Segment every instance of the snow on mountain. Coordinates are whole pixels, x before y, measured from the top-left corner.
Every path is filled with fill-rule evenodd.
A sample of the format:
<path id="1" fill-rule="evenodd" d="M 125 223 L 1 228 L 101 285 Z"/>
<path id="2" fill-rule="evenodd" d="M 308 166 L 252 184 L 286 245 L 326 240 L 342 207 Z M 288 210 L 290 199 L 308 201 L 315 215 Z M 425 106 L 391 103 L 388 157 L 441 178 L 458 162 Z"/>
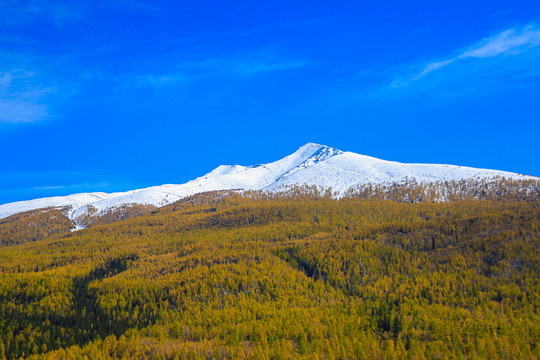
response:
<path id="1" fill-rule="evenodd" d="M 376 184 L 398 182 L 413 179 L 420 183 L 435 182 L 441 180 L 456 180 L 501 177 L 517 179 L 539 179 L 534 177 L 503 171 L 449 165 L 429 164 L 408 164 L 383 160 L 350 152 L 344 152 L 323 162 L 317 163 L 299 172 L 295 172 L 262 189 L 269 191 L 276 190 L 281 187 L 299 184 L 305 184 L 326 187 L 331 186 L 334 191 L 343 192 L 355 185 L 369 183 Z"/>
<path id="2" fill-rule="evenodd" d="M 61 196 L 42 198 L 26 201 L 17 202 L 0 205 L 0 219 L 18 213 L 42 208 L 53 207 L 68 207 L 75 208 L 101 200 L 116 195 L 99 192 L 95 193 L 82 193 L 65 196 Z"/>
<path id="3" fill-rule="evenodd" d="M 176 201 L 182 198 L 206 191 L 240 189 L 261 189 L 273 183 L 297 167 L 305 167 L 325 160 L 342 152 L 322 145 L 310 143 L 299 148 L 296 152 L 273 163 L 252 166 L 224 165 L 220 166 L 209 173 L 203 176 L 184 184 L 176 185 L 167 184 L 134 191 L 114 197 L 91 203 L 97 210 L 101 211 L 127 203 L 150 204 L 159 207 Z M 86 212 L 86 205 L 73 211 L 72 218 L 76 218 Z"/>
<path id="4" fill-rule="evenodd" d="M 366 183 L 384 183 L 399 182 L 414 178 L 418 182 L 432 182 L 442 180 L 457 180 L 464 179 L 502 177 L 518 179 L 539 179 L 508 172 L 448 165 L 422 164 L 407 164 L 382 160 L 313 143 L 308 143 L 292 154 L 272 163 L 251 166 L 231 165 L 222 165 L 205 175 L 184 184 L 175 185 L 170 184 L 118 193 L 86 193 L 24 201 L 0 205 L 0 219 L 16 213 L 47 207 L 69 207 L 68 217 L 74 219 L 86 213 L 89 204 L 100 212 L 126 204 L 147 204 L 159 207 L 198 193 L 216 190 L 233 190 L 237 189 L 275 191 L 287 186 L 296 185 L 314 185 L 322 187 L 331 187 L 336 191 L 342 192 L 356 185 Z"/>

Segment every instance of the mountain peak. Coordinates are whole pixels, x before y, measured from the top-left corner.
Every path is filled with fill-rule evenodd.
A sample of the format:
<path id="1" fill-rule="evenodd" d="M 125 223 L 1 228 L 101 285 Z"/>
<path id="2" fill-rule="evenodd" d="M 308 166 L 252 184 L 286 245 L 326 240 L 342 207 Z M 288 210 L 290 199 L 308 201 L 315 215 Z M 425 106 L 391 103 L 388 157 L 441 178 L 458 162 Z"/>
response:
<path id="1" fill-rule="evenodd" d="M 299 150 L 302 149 L 313 148 L 317 148 L 328 147 L 325 145 L 319 144 L 311 142 L 309 142 L 299 148 Z"/>
<path id="2" fill-rule="evenodd" d="M 308 151 L 313 150 L 330 149 L 338 151 L 340 151 L 340 150 L 321 144 L 310 142 L 307 143 L 299 148 L 298 149 L 297 151 Z"/>
<path id="3" fill-rule="evenodd" d="M 295 160 L 296 163 L 285 172 L 278 179 L 288 176 L 298 171 L 312 166 L 335 156 L 343 153 L 341 150 L 324 145 L 313 143 L 310 142 L 302 146 L 294 153 L 282 160 L 290 158 Z"/>
<path id="4" fill-rule="evenodd" d="M 382 184 L 409 181 L 413 179 L 418 182 L 434 182 L 442 180 L 485 179 L 496 177 L 503 177 L 515 179 L 539 179 L 502 171 L 478 169 L 448 165 L 426 164 L 404 164 L 396 162 L 386 161 L 341 150 L 324 145 L 310 142 L 300 147 L 293 153 L 279 160 L 269 163 L 251 166 L 233 165 L 222 165 L 205 175 L 184 184 L 170 184 L 112 194 L 97 193 L 93 194 L 77 194 L 69 196 L 40 199 L 0 205 L 0 218 L 19 212 L 48 207 L 70 207 L 68 217 L 75 219 L 85 213 L 89 203 L 100 212 L 126 204 L 148 204 L 156 206 L 162 206 L 201 192 L 223 190 L 253 190 L 274 191 L 289 186 L 305 185 L 326 188 L 330 187 L 339 193 L 343 193 L 352 187 L 362 184 Z"/>
<path id="5" fill-rule="evenodd" d="M 333 156 L 343 153 L 341 150 L 324 145 L 310 142 L 300 147 L 295 153 L 288 156 L 293 157 L 297 157 L 302 159 L 305 161 L 314 157 L 318 159 L 317 162 L 325 160 Z"/>

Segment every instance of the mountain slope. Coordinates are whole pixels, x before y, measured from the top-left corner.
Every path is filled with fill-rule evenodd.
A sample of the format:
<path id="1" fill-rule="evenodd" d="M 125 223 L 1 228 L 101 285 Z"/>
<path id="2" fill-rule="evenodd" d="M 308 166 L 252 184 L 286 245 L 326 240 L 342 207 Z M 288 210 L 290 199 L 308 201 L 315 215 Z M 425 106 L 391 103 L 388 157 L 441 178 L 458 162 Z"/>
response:
<path id="1" fill-rule="evenodd" d="M 231 195 L 231 201 L 209 204 L 200 203 L 162 209 L 153 214 L 28 243 L 0 247 L 0 358 L 5 359 L 211 359 L 348 359 L 352 358 L 379 359 L 539 359 L 540 307 L 540 202 L 473 201 L 417 204 L 388 201 L 366 201 L 360 198 L 340 200 L 323 197 L 265 198 Z"/>
<path id="2" fill-rule="evenodd" d="M 332 158 L 296 172 L 264 188 L 264 190 L 275 190 L 281 187 L 299 184 L 305 184 L 326 187 L 331 186 L 335 191 L 342 192 L 355 185 L 368 183 L 377 184 L 399 182 L 410 180 L 427 183 L 445 180 L 477 179 L 501 177 L 517 179 L 534 179 L 534 177 L 503 171 L 449 165 L 429 164 L 407 164 L 379 159 L 350 152 L 344 152 Z"/>
<path id="3" fill-rule="evenodd" d="M 251 166 L 231 165 L 222 165 L 205 175 L 189 182 L 177 185 L 169 184 L 118 193 L 89 193 L 39 199 L 0 205 L 0 219 L 24 211 L 48 207 L 69 207 L 68 217 L 73 220 L 88 212 L 88 205 L 100 212 L 126 204 L 146 204 L 156 206 L 166 205 L 188 196 L 207 191 L 222 190 L 255 190 L 276 191 L 288 186 L 299 185 L 314 185 L 322 187 L 331 187 L 336 191 L 343 192 L 355 185 L 369 183 L 377 184 L 399 182 L 414 179 L 418 182 L 433 182 L 443 180 L 452 180 L 501 177 L 517 179 L 538 179 L 533 177 L 502 171 L 446 165 L 426 164 L 407 164 L 382 160 L 313 143 L 308 143 L 292 154 L 272 163 Z"/>

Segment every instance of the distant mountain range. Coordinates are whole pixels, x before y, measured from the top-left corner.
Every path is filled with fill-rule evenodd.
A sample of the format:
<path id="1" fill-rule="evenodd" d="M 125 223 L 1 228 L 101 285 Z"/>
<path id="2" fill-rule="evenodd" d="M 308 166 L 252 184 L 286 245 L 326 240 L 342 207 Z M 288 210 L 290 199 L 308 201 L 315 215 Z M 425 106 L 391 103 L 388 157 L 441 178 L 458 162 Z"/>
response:
<path id="1" fill-rule="evenodd" d="M 100 213 L 127 204 L 146 204 L 160 207 L 198 193 L 219 190 L 252 190 L 275 191 L 292 186 L 313 185 L 324 188 L 331 187 L 333 191 L 341 193 L 356 185 L 370 183 L 374 184 L 397 183 L 413 180 L 426 183 L 444 180 L 485 179 L 500 177 L 524 180 L 538 178 L 509 172 L 450 165 L 428 164 L 408 164 L 383 160 L 350 152 L 346 152 L 323 145 L 308 143 L 292 154 L 272 163 L 251 166 L 231 165 L 222 165 L 205 175 L 183 184 L 169 184 L 117 193 L 85 193 L 16 202 L 0 205 L 0 218 L 4 218 L 16 213 L 50 207 L 68 207 L 67 217 L 74 219 L 88 212 L 89 204 Z"/>

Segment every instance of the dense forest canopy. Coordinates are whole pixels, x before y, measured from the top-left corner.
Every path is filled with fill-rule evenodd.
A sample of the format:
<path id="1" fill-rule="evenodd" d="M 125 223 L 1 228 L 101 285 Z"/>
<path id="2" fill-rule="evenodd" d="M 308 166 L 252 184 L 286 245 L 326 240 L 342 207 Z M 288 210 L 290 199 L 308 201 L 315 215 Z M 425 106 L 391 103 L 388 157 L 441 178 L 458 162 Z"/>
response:
<path id="1" fill-rule="evenodd" d="M 312 188 L 271 195 L 259 193 L 212 193 L 199 195 L 160 209 L 146 208 L 124 209 L 125 217 L 110 215 L 87 229 L 73 232 L 61 216 L 62 211 L 21 214 L 18 219 L 0 222 L 0 339 L 0 358 L 69 359 L 149 358 L 166 359 L 248 358 L 259 359 L 303 358 L 348 359 L 540 358 L 540 203 L 531 184 L 521 184 L 512 191 L 474 189 L 476 195 L 448 197 L 453 193 L 429 189 L 434 197 L 426 198 L 427 190 L 416 187 L 388 189 L 359 188 L 338 199 Z M 36 236 L 20 227 L 31 218 L 42 230 L 53 214 L 57 220 L 50 229 Z M 435 197 L 446 196 L 446 202 Z"/>

